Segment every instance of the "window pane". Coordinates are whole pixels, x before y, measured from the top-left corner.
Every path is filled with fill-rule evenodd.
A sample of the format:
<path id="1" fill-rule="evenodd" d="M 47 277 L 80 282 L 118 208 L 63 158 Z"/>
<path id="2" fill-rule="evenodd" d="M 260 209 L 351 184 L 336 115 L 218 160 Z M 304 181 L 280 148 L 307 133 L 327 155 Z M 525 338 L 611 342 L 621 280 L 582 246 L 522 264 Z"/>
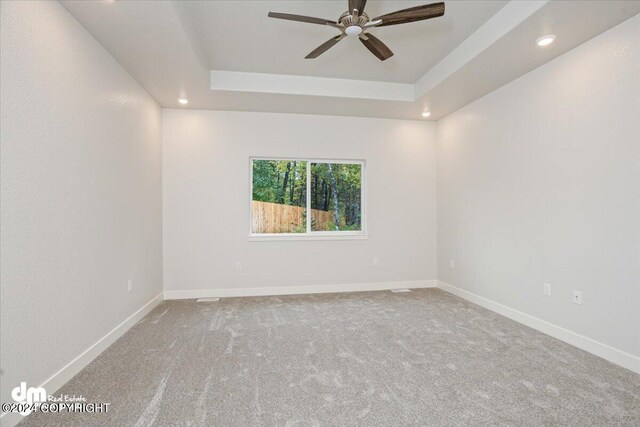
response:
<path id="1" fill-rule="evenodd" d="M 252 168 L 253 172 L 252 179 L 252 233 L 306 233 L 306 162 L 289 160 L 253 160 Z"/>
<path id="2" fill-rule="evenodd" d="M 361 164 L 321 163 L 311 163 L 311 231 L 361 231 Z"/>

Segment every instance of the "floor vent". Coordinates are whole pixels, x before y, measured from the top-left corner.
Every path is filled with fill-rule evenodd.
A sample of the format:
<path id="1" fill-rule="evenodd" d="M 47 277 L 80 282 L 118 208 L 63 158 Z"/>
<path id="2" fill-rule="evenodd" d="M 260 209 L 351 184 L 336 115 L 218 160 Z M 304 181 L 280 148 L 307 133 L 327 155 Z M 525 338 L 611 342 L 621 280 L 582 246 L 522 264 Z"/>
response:
<path id="1" fill-rule="evenodd" d="M 391 292 L 396 293 L 404 293 L 411 292 L 411 289 L 405 288 L 401 288 L 397 289 L 392 289 Z"/>
<path id="2" fill-rule="evenodd" d="M 220 298 L 216 297 L 212 297 L 208 298 L 201 298 L 197 299 L 197 302 L 215 302 L 219 301 Z"/>

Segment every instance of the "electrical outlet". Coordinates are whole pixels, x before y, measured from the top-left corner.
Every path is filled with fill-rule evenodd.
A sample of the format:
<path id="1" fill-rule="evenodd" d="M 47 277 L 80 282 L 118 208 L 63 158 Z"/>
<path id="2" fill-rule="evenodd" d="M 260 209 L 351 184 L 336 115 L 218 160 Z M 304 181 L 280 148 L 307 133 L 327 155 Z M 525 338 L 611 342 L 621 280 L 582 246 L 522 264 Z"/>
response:
<path id="1" fill-rule="evenodd" d="M 133 283 L 132 279 L 129 279 L 127 284 L 128 292 L 131 292 L 133 288 Z"/>
<path id="2" fill-rule="evenodd" d="M 238 261 L 237 261 L 235 265 L 236 272 L 237 271 L 243 270 L 242 269 L 242 262 Z"/>
<path id="3" fill-rule="evenodd" d="M 578 304 L 582 304 L 582 295 L 581 291 L 574 290 L 573 293 L 573 303 Z"/>
<path id="4" fill-rule="evenodd" d="M 544 283 L 543 291 L 544 295 L 549 296 L 551 296 L 551 284 L 547 283 Z"/>
<path id="5" fill-rule="evenodd" d="M 373 264 L 374 266 L 378 266 L 379 264 L 379 258 L 375 257 L 373 259 Z"/>
<path id="6" fill-rule="evenodd" d="M 455 261 L 454 259 L 450 259 L 450 269 L 455 269 Z"/>

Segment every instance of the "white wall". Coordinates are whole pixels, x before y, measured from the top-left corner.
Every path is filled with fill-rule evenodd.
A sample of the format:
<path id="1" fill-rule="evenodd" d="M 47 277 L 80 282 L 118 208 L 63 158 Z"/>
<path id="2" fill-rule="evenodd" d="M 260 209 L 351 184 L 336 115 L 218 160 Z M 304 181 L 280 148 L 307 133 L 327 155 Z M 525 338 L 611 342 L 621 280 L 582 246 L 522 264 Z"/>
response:
<path id="1" fill-rule="evenodd" d="M 592 40 L 443 119 L 438 124 L 438 260 L 440 280 L 634 355 L 640 355 L 640 45 L 640 16 L 636 16 Z M 576 305 L 571 302 L 573 289 L 583 292 L 583 305 Z M 543 296 L 543 282 L 552 283 L 552 297 Z M 455 269 L 450 269 L 449 259 L 455 259 Z"/>
<path id="2" fill-rule="evenodd" d="M 1 271 L 1 402 L 11 402 L 9 391 L 23 380 L 30 386 L 39 385 L 162 291 L 161 211 L 161 109 L 102 47 L 56 2 L 2 2 L 1 6 Z M 127 293 L 128 278 L 134 279 L 133 293 Z"/>
<path id="3" fill-rule="evenodd" d="M 164 277 L 165 291 L 228 289 L 420 280 L 436 279 L 435 125 L 425 122 L 301 115 L 183 110 L 163 110 L 163 179 Z M 249 156 L 264 156 L 366 159 L 367 220 L 369 239 L 356 241 L 315 241 L 249 242 Z M 244 264 L 243 271 L 235 271 L 236 260 Z M 373 268 L 372 257 L 379 257 L 380 265 Z"/>

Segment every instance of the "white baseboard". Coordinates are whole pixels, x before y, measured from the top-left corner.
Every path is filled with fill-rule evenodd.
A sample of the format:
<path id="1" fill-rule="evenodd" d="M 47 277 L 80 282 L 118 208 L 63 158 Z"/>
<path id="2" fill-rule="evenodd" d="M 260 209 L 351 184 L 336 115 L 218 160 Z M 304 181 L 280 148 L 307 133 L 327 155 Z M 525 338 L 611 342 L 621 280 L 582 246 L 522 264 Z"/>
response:
<path id="1" fill-rule="evenodd" d="M 164 290 L 164 300 L 189 299 L 216 297 L 268 296 L 279 295 L 310 294 L 350 292 L 388 290 L 400 288 L 431 288 L 437 286 L 437 280 L 417 280 L 415 281 L 379 282 L 344 284 L 317 285 L 305 286 L 294 286 L 247 288 L 228 288 L 193 290 Z"/>
<path id="2" fill-rule="evenodd" d="M 477 295 L 441 281 L 438 281 L 438 287 L 443 290 L 511 319 L 586 351 L 632 371 L 640 374 L 640 357 L 638 357 L 587 337 L 568 330 L 556 325 L 511 308 L 507 306 Z"/>
<path id="3" fill-rule="evenodd" d="M 96 342 L 40 385 L 46 389 L 48 395 L 52 395 L 61 387 L 91 362 L 147 314 L 163 301 L 163 293 L 160 293 L 150 301 Z M 3 413 L 0 417 L 0 422 L 3 427 L 13 427 L 25 417 L 17 413 Z"/>

